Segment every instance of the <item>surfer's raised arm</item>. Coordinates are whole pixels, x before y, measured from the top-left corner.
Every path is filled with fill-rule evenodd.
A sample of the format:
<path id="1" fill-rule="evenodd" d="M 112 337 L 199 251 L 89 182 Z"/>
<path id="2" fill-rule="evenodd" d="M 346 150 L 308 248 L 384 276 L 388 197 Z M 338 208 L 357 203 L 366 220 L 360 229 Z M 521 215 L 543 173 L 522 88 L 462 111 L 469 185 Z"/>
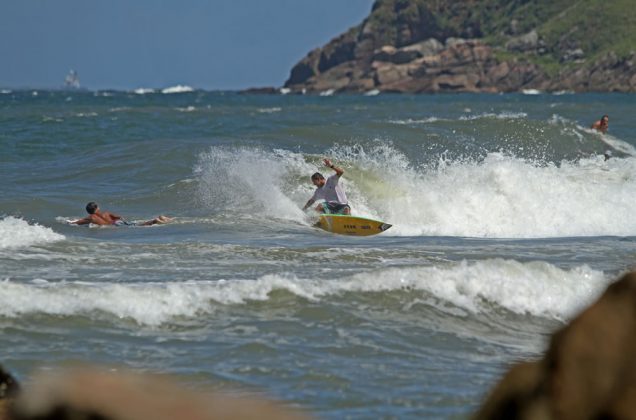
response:
<path id="1" fill-rule="evenodd" d="M 325 165 L 326 166 L 334 170 L 335 171 L 337 176 L 340 177 L 344 172 L 345 171 L 341 168 L 334 165 L 329 159 L 325 158 L 323 161 Z"/>

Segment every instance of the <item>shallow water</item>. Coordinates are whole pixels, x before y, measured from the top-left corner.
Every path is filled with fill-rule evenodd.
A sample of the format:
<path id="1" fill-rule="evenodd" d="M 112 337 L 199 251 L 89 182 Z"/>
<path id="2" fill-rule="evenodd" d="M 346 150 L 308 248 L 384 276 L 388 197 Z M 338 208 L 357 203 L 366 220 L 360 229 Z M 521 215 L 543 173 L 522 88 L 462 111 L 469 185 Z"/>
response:
<path id="1" fill-rule="evenodd" d="M 6 349 L 1 362 L 24 379 L 36 369 L 57 367 L 76 360 L 104 363 L 175 374 L 185 383 L 254 390 L 298 405 L 324 418 L 435 418 L 466 417 L 511 362 L 539 357 L 550 333 L 595 299 L 618 274 L 631 268 L 636 254 L 636 179 L 634 97 L 627 95 L 558 95 L 334 96 L 330 97 L 260 96 L 198 91 L 179 94 L 110 92 L 19 91 L 0 94 L 0 179 L 0 345 Z M 325 155 L 345 169 L 343 183 L 355 214 L 383 220 L 395 226 L 378 236 L 362 238 L 337 236 L 312 228 L 312 218 L 299 210 L 313 192 L 308 176 L 319 169 Z M 64 221 L 82 216 L 85 203 L 94 200 L 106 209 L 140 221 L 165 213 L 178 218 L 172 224 L 147 228 L 74 227 Z M 610 132 L 604 137 L 585 128 L 603 113 L 610 114 Z M 604 151 L 612 149 L 614 158 L 604 161 Z"/>

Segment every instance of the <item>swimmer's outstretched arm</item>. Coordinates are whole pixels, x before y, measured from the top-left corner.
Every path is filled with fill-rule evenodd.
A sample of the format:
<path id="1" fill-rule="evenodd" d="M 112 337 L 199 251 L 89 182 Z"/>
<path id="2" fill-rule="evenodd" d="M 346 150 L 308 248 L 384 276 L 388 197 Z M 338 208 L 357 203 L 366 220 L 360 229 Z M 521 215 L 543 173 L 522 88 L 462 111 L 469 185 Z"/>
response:
<path id="1" fill-rule="evenodd" d="M 86 218 L 81 218 L 83 219 L 80 219 L 68 222 L 71 224 L 80 225 L 84 225 L 92 223 L 90 219 Z"/>

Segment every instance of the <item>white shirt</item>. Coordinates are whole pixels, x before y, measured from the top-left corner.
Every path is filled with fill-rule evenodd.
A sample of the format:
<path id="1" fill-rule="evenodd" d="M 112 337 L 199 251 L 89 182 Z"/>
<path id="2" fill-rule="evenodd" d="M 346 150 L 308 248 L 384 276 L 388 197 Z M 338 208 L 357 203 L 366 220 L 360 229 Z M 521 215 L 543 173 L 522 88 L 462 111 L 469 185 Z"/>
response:
<path id="1" fill-rule="evenodd" d="M 317 188 L 312 197 L 312 201 L 317 201 L 324 200 L 328 202 L 336 202 L 344 204 L 348 204 L 348 201 L 345 192 L 339 184 L 339 177 L 336 173 L 327 179 L 323 187 Z"/>

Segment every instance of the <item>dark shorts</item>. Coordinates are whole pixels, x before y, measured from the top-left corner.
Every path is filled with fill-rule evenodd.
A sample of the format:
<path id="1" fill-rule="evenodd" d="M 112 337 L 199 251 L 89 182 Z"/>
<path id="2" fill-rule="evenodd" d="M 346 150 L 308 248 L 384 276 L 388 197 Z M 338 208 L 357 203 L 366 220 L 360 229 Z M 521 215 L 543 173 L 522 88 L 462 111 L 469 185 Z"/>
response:
<path id="1" fill-rule="evenodd" d="M 348 209 L 350 213 L 350 206 L 347 204 L 336 202 L 326 202 L 324 203 L 323 204 L 323 212 L 326 214 L 345 214 L 345 209 Z"/>
<path id="2" fill-rule="evenodd" d="M 118 227 L 127 226 L 137 226 L 137 223 L 135 222 L 129 222 L 121 219 L 114 221 L 113 225 Z"/>

